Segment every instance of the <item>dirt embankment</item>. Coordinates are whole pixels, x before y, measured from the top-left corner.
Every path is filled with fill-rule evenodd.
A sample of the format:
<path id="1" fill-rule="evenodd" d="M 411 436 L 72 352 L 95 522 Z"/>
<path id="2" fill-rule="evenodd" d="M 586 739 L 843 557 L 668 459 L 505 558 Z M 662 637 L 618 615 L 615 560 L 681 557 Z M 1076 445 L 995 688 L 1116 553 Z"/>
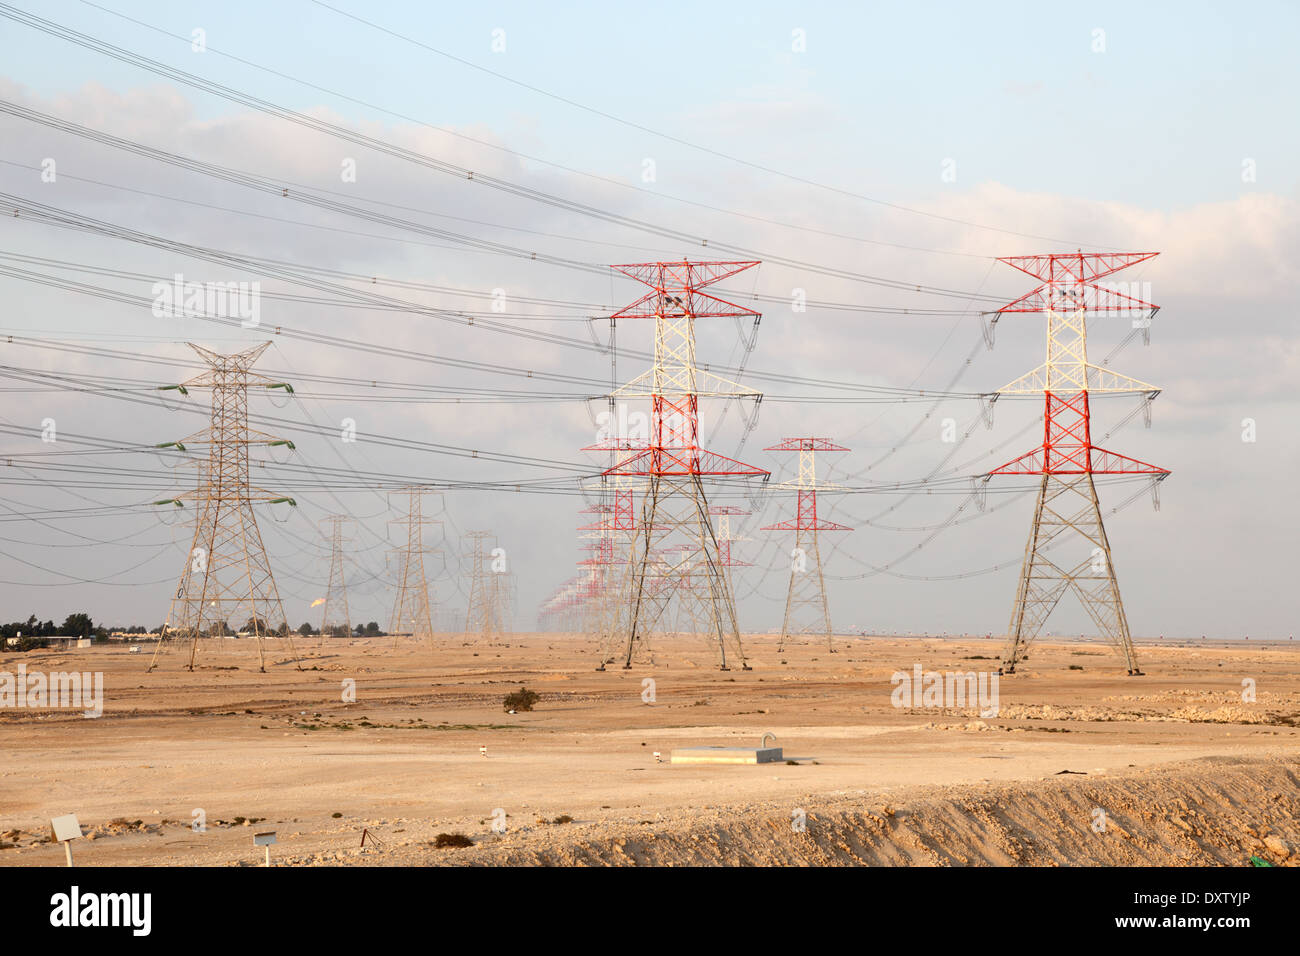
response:
<path id="1" fill-rule="evenodd" d="M 878 798 L 844 798 L 804 808 L 757 807 L 687 813 L 635 827 L 564 826 L 520 836 L 489 837 L 466 849 L 423 850 L 420 862 L 477 865 L 1138 865 L 1247 865 L 1253 855 L 1277 865 L 1300 865 L 1300 759 L 1239 760 L 1211 758 L 1094 782 L 1082 776 L 1000 787 L 958 787 L 905 796 L 887 804 Z M 807 815 L 803 832 L 796 829 L 799 808 Z"/>

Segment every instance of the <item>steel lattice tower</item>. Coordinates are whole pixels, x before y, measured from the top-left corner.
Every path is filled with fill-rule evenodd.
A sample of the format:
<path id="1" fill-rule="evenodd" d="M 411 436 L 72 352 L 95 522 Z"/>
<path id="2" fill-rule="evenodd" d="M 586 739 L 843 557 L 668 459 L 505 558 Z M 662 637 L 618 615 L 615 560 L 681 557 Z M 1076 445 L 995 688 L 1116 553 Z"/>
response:
<path id="1" fill-rule="evenodd" d="M 600 515 L 597 521 L 579 527 L 579 538 L 587 542 L 582 546 L 591 556 L 578 562 L 579 575 L 565 585 L 568 604 L 581 615 L 570 623 L 584 633 L 598 640 L 605 629 L 604 614 L 613 592 L 611 576 L 616 558 L 610 505 L 598 504 L 586 509 L 583 513 Z"/>
<path id="2" fill-rule="evenodd" d="M 849 531 L 850 527 L 819 518 L 817 510 L 817 490 L 830 485 L 817 485 L 815 457 L 817 451 L 834 452 L 850 450 L 825 438 L 787 438 L 766 451 L 799 452 L 799 473 L 796 481 L 783 483 L 777 487 L 791 488 L 797 491 L 797 509 L 795 519 L 768 526 L 762 530 L 796 531 L 796 545 L 792 555 L 791 569 L 782 634 L 778 650 L 783 650 L 786 641 L 794 634 L 824 634 L 828 650 L 834 653 L 832 624 L 827 600 L 818 534 L 824 531 Z"/>
<path id="3" fill-rule="evenodd" d="M 1090 430 L 1089 393 L 1145 393 L 1150 402 L 1160 389 L 1088 362 L 1086 349 L 1088 316 L 1106 314 L 1140 314 L 1144 329 L 1159 307 L 1098 284 L 1099 280 L 1154 257 L 1157 253 L 1084 254 L 1080 253 L 1001 258 L 1004 262 L 1040 280 L 1040 286 L 995 313 L 1042 313 L 1047 321 L 1047 358 L 1043 365 L 999 390 L 999 394 L 1044 394 L 1044 440 L 1038 448 L 988 473 L 992 475 L 1041 476 L 1038 497 L 1003 656 L 1003 667 L 1011 674 L 1065 592 L 1073 591 L 1102 634 L 1117 648 L 1130 675 L 1140 674 L 1094 483 L 1093 475 L 1147 475 L 1153 478 L 1153 493 L 1170 471 L 1094 446 Z M 1055 560 L 1046 553 L 1075 534 L 1082 538 L 1090 553 Z"/>
<path id="4" fill-rule="evenodd" d="M 726 579 L 728 588 L 734 597 L 736 593 L 734 580 L 733 569 L 737 567 L 751 567 L 751 563 L 733 557 L 733 543 L 740 541 L 745 541 L 749 539 L 733 533 L 731 522 L 733 518 L 750 516 L 751 512 L 746 509 L 729 505 L 712 505 L 709 509 L 710 513 L 716 520 L 716 538 L 718 542 L 720 562 Z"/>
<path id="5" fill-rule="evenodd" d="M 618 588 L 619 583 L 629 584 L 627 571 L 632 567 L 629 555 L 636 530 L 632 490 L 617 490 L 612 493 L 612 505 L 600 505 L 601 521 L 593 528 L 599 532 L 596 551 L 588 566 L 592 568 L 593 578 L 588 606 L 587 633 L 596 641 L 599 658 L 598 670 L 603 671 L 621 648 L 622 623 L 631 624 L 625 620 L 627 590 Z M 622 582 L 616 570 L 623 568 Z"/>
<path id="6" fill-rule="evenodd" d="M 510 580 L 506 572 L 487 568 L 485 564 L 490 556 L 490 551 L 485 547 L 487 542 L 495 540 L 495 535 L 486 531 L 473 531 L 466 535 L 470 542 L 470 553 L 468 558 L 470 573 L 469 590 L 467 602 L 466 634 L 477 632 L 481 638 L 488 639 L 501 635 L 507 628 L 508 607 L 512 597 Z"/>
<path id="7" fill-rule="evenodd" d="M 589 610 L 588 582 L 580 575 L 560 584 L 541 605 L 538 612 L 539 628 L 543 631 L 563 631 L 577 629 L 582 619 L 579 615 L 585 615 Z"/>
<path id="8" fill-rule="evenodd" d="M 200 476 L 197 489 L 161 504 L 181 505 L 184 498 L 195 502 L 196 516 L 192 546 L 171 604 L 169 617 L 148 669 L 155 668 L 169 629 L 191 644 L 187 669 L 194 669 L 199 637 L 223 631 L 233 619 L 237 630 L 251 629 L 257 643 L 260 669 L 265 672 L 266 656 L 263 635 L 281 633 L 288 641 L 293 660 L 298 659 L 253 510 L 254 503 L 295 503 L 292 499 L 249 485 L 249 450 L 253 445 L 294 448 L 292 442 L 248 428 L 248 388 L 292 390 L 291 386 L 249 371 L 271 342 L 241 352 L 225 355 L 188 343 L 209 366 L 209 370 L 179 385 L 163 387 L 186 394 L 195 389 L 211 391 L 210 427 L 179 441 L 158 446 L 185 449 L 189 446 L 207 445 L 207 460 L 199 462 Z"/>
<path id="9" fill-rule="evenodd" d="M 696 367 L 695 322 L 698 318 L 736 317 L 758 319 L 760 314 L 702 291 L 709 286 L 759 264 L 755 261 L 697 262 L 621 264 L 613 267 L 650 287 L 650 291 L 611 318 L 653 318 L 655 325 L 654 367 L 613 392 L 615 397 L 649 398 L 652 406 L 649 441 L 617 443 L 616 449 L 636 452 L 603 472 L 606 478 L 642 478 L 645 482 L 641 521 L 630 561 L 625 634 L 624 668 L 628 668 L 678 592 L 688 593 L 695 568 L 702 569 L 710 641 L 716 641 L 719 666 L 725 671 L 734 660 L 747 669 L 733 599 L 709 513 L 703 479 L 729 477 L 768 479 L 770 473 L 703 449 L 699 444 L 699 401 L 700 397 L 753 398 L 759 393 Z M 661 553 L 676 535 L 691 541 L 690 557 L 677 565 L 662 566 Z M 658 565 L 668 574 L 655 582 L 651 566 Z"/>
<path id="10" fill-rule="evenodd" d="M 696 635 L 708 632 L 711 621 L 707 565 L 689 563 L 694 546 L 689 541 L 677 548 L 664 548 L 659 553 L 659 561 L 652 564 L 651 573 L 656 576 L 655 587 L 671 587 L 673 579 L 681 579 L 683 586 L 678 598 L 675 630 L 679 633 Z M 731 519 L 738 516 L 748 516 L 750 512 L 742 508 L 726 505 L 710 505 L 708 510 L 714 521 L 715 537 L 718 548 L 718 564 L 722 568 L 727 587 L 734 599 L 735 592 L 733 568 L 752 566 L 748 563 L 733 556 L 733 542 L 748 540 L 732 534 Z"/>
<path id="11" fill-rule="evenodd" d="M 324 520 L 330 527 L 331 557 L 329 581 L 322 611 L 321 642 L 323 647 L 331 627 L 344 626 L 344 637 L 351 636 L 351 626 L 343 564 L 343 525 L 353 520 L 345 515 L 330 515 Z"/>
<path id="12" fill-rule="evenodd" d="M 406 545 L 396 551 L 398 558 L 398 586 L 389 629 L 394 638 L 394 649 L 404 627 L 409 626 L 411 635 L 417 640 L 424 634 L 433 648 L 434 630 L 423 555 L 432 551 L 424 546 L 423 527 L 428 524 L 441 524 L 437 519 L 424 518 L 422 514 L 423 495 L 429 491 L 412 485 L 399 489 L 408 496 L 408 504 L 405 516 L 394 521 L 406 525 Z"/>

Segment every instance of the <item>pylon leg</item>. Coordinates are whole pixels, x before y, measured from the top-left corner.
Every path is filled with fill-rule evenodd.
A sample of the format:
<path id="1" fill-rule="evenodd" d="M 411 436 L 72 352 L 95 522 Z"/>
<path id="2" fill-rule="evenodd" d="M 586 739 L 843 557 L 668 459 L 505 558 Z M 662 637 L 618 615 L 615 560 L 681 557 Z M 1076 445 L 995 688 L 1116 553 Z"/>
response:
<path id="1" fill-rule="evenodd" d="M 778 653 L 783 652 L 786 641 L 799 634 L 814 634 L 824 637 L 828 652 L 835 653 L 830 615 L 819 548 L 819 536 L 815 527 L 798 530 L 796 540 L 796 552 L 803 555 L 804 565 L 802 569 L 792 564 L 781 640 L 778 646 Z"/>
<path id="2" fill-rule="evenodd" d="M 643 518 L 632 558 L 630 606 L 624 651 L 624 670 L 631 667 L 635 654 L 646 651 L 655 628 L 667 618 L 666 612 L 675 599 L 680 610 L 686 602 L 698 602 L 703 612 L 702 628 L 716 648 L 719 667 L 726 670 L 736 663 L 749 670 L 739 633 L 734 602 L 712 524 L 701 480 L 696 476 L 681 478 L 651 476 L 643 507 Z M 653 547 L 675 536 L 687 536 L 692 542 L 688 557 L 675 566 L 666 566 L 653 573 L 651 569 L 661 560 Z M 695 595 L 691 589 L 697 581 L 702 593 Z"/>
<path id="3" fill-rule="evenodd" d="M 1073 591 L 1101 633 L 1120 654 L 1130 675 L 1140 674 L 1092 475 L 1088 474 L 1061 476 L 1047 473 L 1042 479 L 1003 656 L 1003 668 L 1011 674 L 1065 592 Z M 1061 537 L 1071 531 L 1077 534 L 1093 547 L 1089 556 L 1066 567 L 1051 560 L 1045 552 Z"/>
<path id="4" fill-rule="evenodd" d="M 778 654 L 784 652 L 786 643 L 792 632 L 792 614 L 796 599 L 796 587 L 797 581 L 796 577 L 797 571 L 792 567 L 788 584 L 787 597 L 781 637 L 777 650 Z"/>
<path id="5" fill-rule="evenodd" d="M 630 563 L 631 569 L 630 615 L 627 624 L 627 640 L 624 657 L 623 669 L 631 669 L 634 652 L 645 631 L 650 630 L 643 615 L 643 605 L 647 604 L 647 574 L 654 532 L 660 529 L 653 521 L 657 517 L 661 478 L 657 475 L 651 477 L 647 491 L 643 498 L 643 515 Z"/>
<path id="6" fill-rule="evenodd" d="M 158 641 L 155 646 L 155 650 L 151 658 L 151 662 L 145 673 L 150 673 L 156 668 L 159 654 L 161 650 L 163 643 L 166 639 L 167 625 L 165 622 L 160 632 Z"/>
<path id="7" fill-rule="evenodd" d="M 832 626 L 830 617 L 817 530 L 811 531 L 813 550 L 816 562 L 816 575 L 817 593 L 819 597 L 819 605 L 821 628 L 825 636 L 828 653 L 835 653 Z"/>
<path id="8" fill-rule="evenodd" d="M 712 524 L 702 483 L 698 476 L 692 476 L 690 483 L 695 506 L 697 535 L 700 542 L 701 557 L 704 562 L 708 586 L 707 605 L 711 615 L 711 630 L 716 637 L 720 668 L 725 670 L 729 669 L 728 648 L 732 650 L 732 662 L 739 663 L 743 669 L 749 670 L 741 642 L 734 600 L 721 558 L 719 545 Z"/>
<path id="9" fill-rule="evenodd" d="M 640 536 L 639 530 L 631 534 L 621 533 L 618 542 L 611 551 L 611 560 L 616 556 L 622 561 L 622 573 L 615 574 L 615 564 L 601 566 L 601 581 L 598 591 L 590 605 L 589 631 L 598 645 L 599 661 L 597 670 L 604 671 L 608 663 L 613 663 L 621 652 L 622 636 L 631 628 L 632 608 L 628 599 L 638 591 L 633 585 L 638 569 L 637 555 Z"/>

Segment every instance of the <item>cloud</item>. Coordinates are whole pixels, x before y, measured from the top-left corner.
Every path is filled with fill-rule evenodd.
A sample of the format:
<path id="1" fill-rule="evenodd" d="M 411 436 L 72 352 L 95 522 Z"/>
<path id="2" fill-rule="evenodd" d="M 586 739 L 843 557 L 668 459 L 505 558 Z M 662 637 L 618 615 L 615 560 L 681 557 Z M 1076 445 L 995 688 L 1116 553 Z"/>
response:
<path id="1" fill-rule="evenodd" d="M 1291 548 L 1285 523 L 1257 520 L 1260 497 L 1296 456 L 1291 421 L 1298 356 L 1291 290 L 1297 287 L 1300 217 L 1295 199 L 1247 189 L 1237 198 L 1166 210 L 1020 190 L 993 181 L 904 202 L 923 216 L 731 166 L 701 159 L 673 188 L 689 199 L 756 218 L 739 217 L 548 169 L 444 133 L 406 124 L 367 123 L 367 133 L 534 189 L 753 251 L 861 274 L 838 277 L 772 261 L 726 284 L 730 296 L 770 295 L 749 369 L 816 379 L 979 392 L 991 390 L 1042 362 L 1043 322 L 1035 315 L 1003 319 L 994 351 L 984 349 L 978 312 L 1026 292 L 1033 281 L 989 257 L 1068 249 L 1055 238 L 1162 253 L 1134 274 L 1162 306 L 1149 349 L 1130 344 L 1112 367 L 1164 387 L 1150 433 L 1135 424 L 1119 429 L 1106 446 L 1145 460 L 1177 463 L 1159 517 L 1127 509 L 1112 520 L 1124 588 L 1138 632 L 1240 631 L 1239 614 L 1218 599 L 1223 567 L 1281 567 Z M 1 117 L 7 157 L 30 168 L 53 156 L 63 177 L 46 185 L 35 170 L 0 167 L 4 190 L 168 237 L 327 268 L 464 290 L 466 294 L 390 288 L 383 293 L 491 319 L 492 292 L 504 290 L 507 321 L 590 345 L 605 341 L 607 308 L 631 302 L 644 290 L 630 281 L 483 251 L 224 184 Z M 161 86 L 117 92 L 92 85 L 47 101 L 1 79 L 2 96 L 124 137 L 323 190 L 374 210 L 453 232 L 592 263 L 700 255 L 699 246 L 581 216 L 390 158 L 257 114 L 229 113 L 200 119 L 185 96 Z M 601 467 L 601 456 L 581 453 L 597 429 L 582 403 L 383 405 L 362 389 L 310 387 L 283 417 L 330 426 L 353 417 L 361 440 L 348 446 L 330 437 L 296 436 L 300 460 L 324 467 L 467 481 L 552 475 L 546 468 L 390 448 L 364 440 L 380 434 Z M 470 389 L 521 389 L 599 395 L 611 374 L 608 354 L 438 320 L 371 310 L 277 301 L 266 305 L 266 321 L 447 358 L 581 378 L 575 385 L 435 366 L 279 338 L 261 364 L 276 371 L 443 385 L 468 397 Z M 942 419 L 976 422 L 980 408 L 970 399 L 900 405 L 815 405 L 790 400 L 818 393 L 812 385 L 762 381 L 768 396 L 743 457 L 781 469 L 759 450 L 784 435 L 825 434 L 855 449 L 838 462 L 841 482 L 908 480 L 939 470 L 971 475 L 1033 447 L 1033 406 L 999 403 L 992 430 L 979 425 L 956 451 L 940 439 Z M 861 525 L 840 546 L 830 570 L 844 579 L 875 563 L 922 575 L 976 570 L 1022 553 L 1030 502 L 960 524 L 917 551 L 924 534 L 883 529 L 940 525 L 961 502 L 960 496 L 845 496 L 827 505 Z M 459 492 L 448 495 L 444 547 L 455 556 L 464 530 L 493 528 L 519 571 L 521 623 L 578 558 L 581 497 Z M 314 521 L 343 507 L 359 516 L 358 580 L 374 579 L 355 616 L 386 621 L 385 558 L 392 512 L 384 494 L 296 493 L 286 473 L 276 487 L 299 498 L 302 514 L 285 527 L 263 520 L 293 621 L 305 615 L 328 565 Z M 10 328 L 36 327 L 163 359 L 184 358 L 186 338 L 231 348 L 255 339 L 193 321 L 164 325 L 144 311 L 4 279 Z M 998 630 L 1014 590 L 1014 569 L 961 583 L 906 583 L 878 576 L 833 584 L 836 619 L 913 630 Z M 257 279 L 257 275 L 103 238 L 46 229 L 9 218 L 2 249 L 162 277 L 181 270 L 199 280 Z M 105 398 L 45 392 L 20 395 L 11 420 L 31 424 L 50 414 L 71 431 L 151 444 L 202 427 L 201 415 L 137 410 Z M 757 128 L 827 132 L 825 106 L 807 94 L 757 89 L 683 115 L 708 143 Z M 37 602 L 46 617 L 85 601 L 97 618 L 162 620 L 171 583 L 145 587 L 48 589 L 37 595 L 6 585 L 9 603 Z M 745 529 L 764 564 L 743 574 L 747 626 L 776 622 L 785 588 L 783 547 L 755 529 L 787 515 L 792 503 L 774 494 Z M 8 364 L 171 381 L 184 370 L 13 349 Z M 1239 571 L 1255 630 L 1284 629 L 1298 610 L 1292 590 Z M 147 492 L 12 488 L 10 497 L 25 508 L 146 500 Z M 649 323 L 624 322 L 618 327 L 620 381 L 646 369 L 653 344 Z M 744 355 L 737 328 L 728 320 L 699 330 L 700 362 L 735 365 Z M 796 286 L 814 300 L 948 312 L 938 315 L 791 309 L 786 303 Z M 67 572 L 91 578 L 133 562 L 89 548 L 67 554 Z M 182 534 L 136 581 L 177 574 L 188 543 Z M 733 408 L 712 445 L 731 456 L 744 436 Z M 1102 321 L 1091 344 L 1097 361 L 1129 330 Z M 195 206 L 76 181 L 76 175 L 207 204 Z M 1267 426 L 1252 449 L 1238 439 L 1240 417 L 1254 413 Z M 926 295 L 860 277 L 952 289 L 952 295 Z M 111 518 L 76 527 L 95 540 L 115 537 Z M 4 580 L 32 580 L 32 568 L 0 559 Z M 464 134 L 505 146 L 512 141 L 489 128 L 464 127 Z M 81 280 L 142 293 L 132 280 L 80 275 Z M 439 584 L 439 600 L 454 607 L 461 585 L 450 579 Z M 1180 554 L 1215 552 L 1178 577 Z M 262 277 L 266 291 L 321 294 Z M 703 432 L 712 437 L 720 410 L 706 401 Z M 339 178 L 347 157 L 358 160 L 354 185 Z M 961 226 L 952 220 L 996 224 L 1008 232 Z M 151 542 L 154 518 L 132 525 Z"/>

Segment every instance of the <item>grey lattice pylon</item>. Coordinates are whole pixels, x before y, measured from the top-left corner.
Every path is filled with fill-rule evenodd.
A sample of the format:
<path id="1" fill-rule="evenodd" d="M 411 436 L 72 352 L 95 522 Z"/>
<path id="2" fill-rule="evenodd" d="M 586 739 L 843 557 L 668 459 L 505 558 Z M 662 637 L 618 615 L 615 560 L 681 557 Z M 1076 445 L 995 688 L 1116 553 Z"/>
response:
<path id="1" fill-rule="evenodd" d="M 465 630 L 467 635 L 476 634 L 484 640 L 502 635 L 507 630 L 506 615 L 513 598 L 507 569 L 504 565 L 504 552 L 495 547 L 489 548 L 488 543 L 495 545 L 495 536 L 486 531 L 471 531 L 466 536 L 469 542 L 469 552 L 464 559 L 469 573 L 467 609 Z"/>
<path id="2" fill-rule="evenodd" d="M 405 526 L 405 546 L 395 550 L 398 562 L 396 595 L 390 620 L 389 633 L 393 635 L 395 649 L 400 635 L 408 633 L 415 639 L 426 638 L 432 650 L 434 638 L 433 618 L 424 558 L 426 554 L 436 551 L 424 545 L 424 525 L 441 524 L 440 520 L 423 517 L 423 496 L 431 492 L 416 486 L 405 486 L 399 491 L 407 497 L 406 514 L 392 522 Z"/>
<path id="3" fill-rule="evenodd" d="M 163 631 L 148 669 L 153 671 L 166 644 L 179 640 L 189 644 L 188 669 L 194 670 L 200 639 L 226 636 L 232 622 L 237 633 L 251 632 L 256 641 L 260 670 L 266 671 L 266 637 L 284 638 L 295 663 L 299 660 L 252 507 L 256 503 L 296 505 L 293 500 L 250 485 L 250 449 L 258 446 L 294 449 L 292 442 L 248 428 L 248 389 L 291 389 L 288 385 L 250 371 L 270 342 L 234 354 L 223 354 L 190 344 L 210 369 L 181 384 L 162 388 L 186 394 L 207 389 L 211 399 L 209 426 L 201 432 L 158 446 L 184 452 L 192 447 L 207 447 L 207 456 L 199 462 L 198 488 L 158 504 L 183 507 L 185 500 L 195 505 L 194 535 Z"/>
<path id="4" fill-rule="evenodd" d="M 324 520 L 329 526 L 331 555 L 328 585 L 322 611 L 321 642 L 322 647 L 332 628 L 342 627 L 346 638 L 352 633 L 344 570 L 344 547 L 343 526 L 353 520 L 345 515 L 330 515 Z"/>

